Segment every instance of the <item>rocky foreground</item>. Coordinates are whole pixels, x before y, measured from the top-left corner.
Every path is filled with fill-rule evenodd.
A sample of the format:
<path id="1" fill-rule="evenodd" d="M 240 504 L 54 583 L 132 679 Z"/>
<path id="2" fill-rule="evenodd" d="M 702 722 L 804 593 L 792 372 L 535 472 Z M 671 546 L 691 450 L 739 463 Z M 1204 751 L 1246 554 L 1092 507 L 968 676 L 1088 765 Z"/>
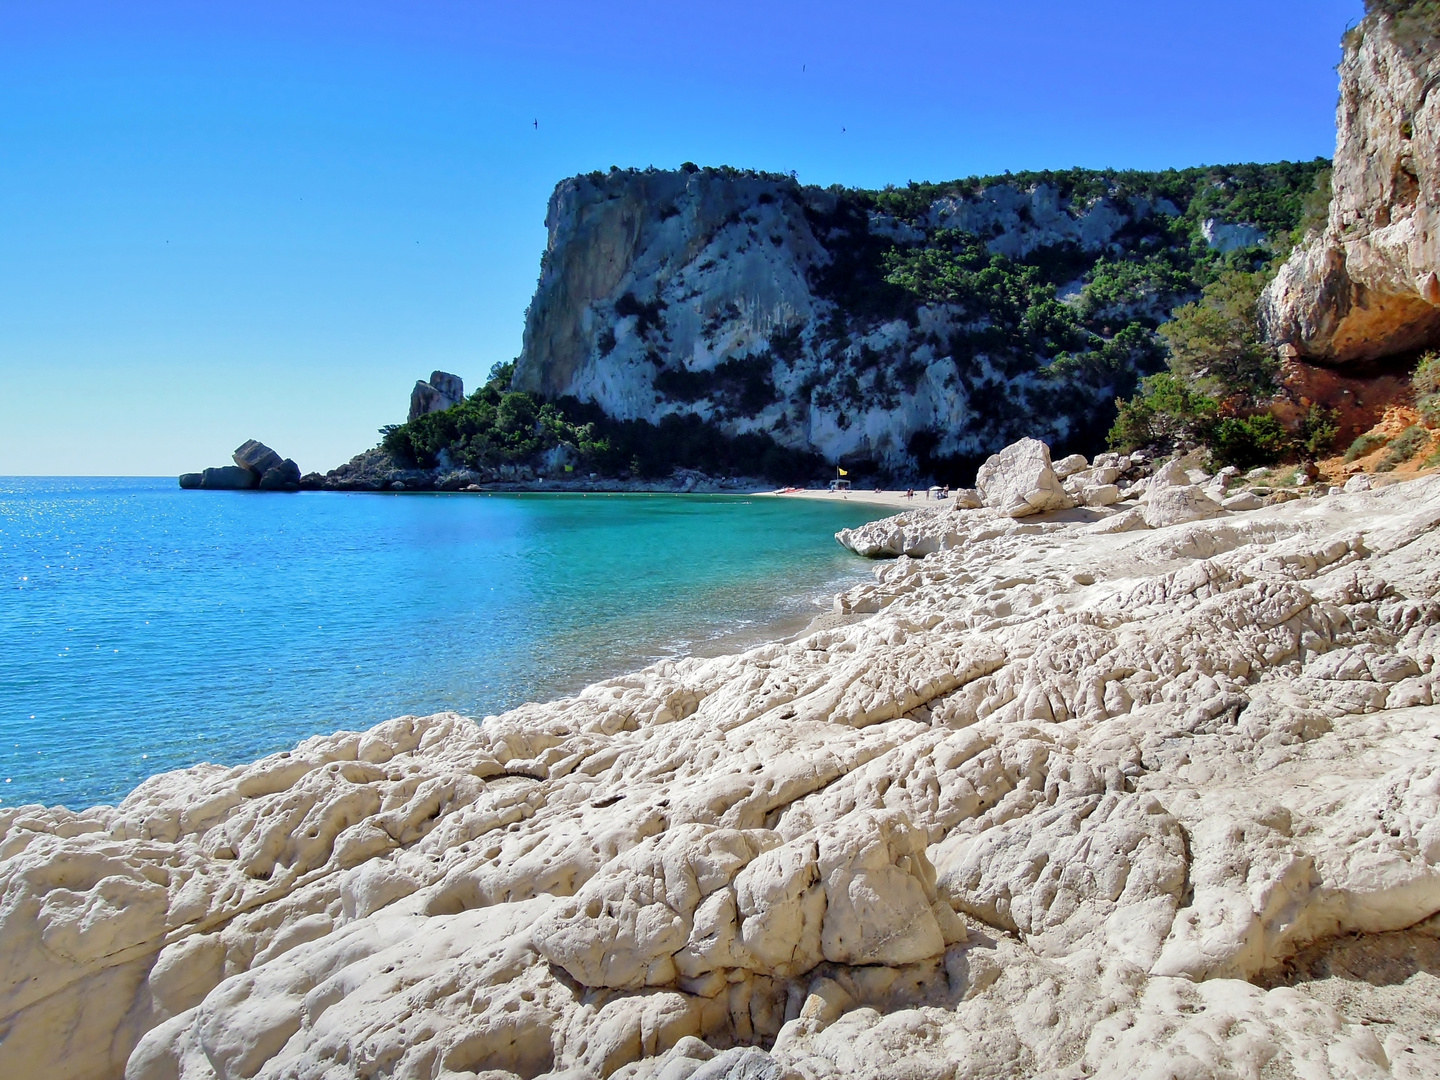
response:
<path id="1" fill-rule="evenodd" d="M 852 621 L 737 656 L 671 662 L 478 723 L 453 714 L 392 720 L 367 733 L 337 733 L 241 768 L 207 765 L 151 778 L 116 808 L 0 811 L 0 1076 L 63 1078 L 646 1078 L 1403 1077 L 1440 1076 L 1440 707 L 1432 704 L 1440 621 L 1440 477 L 1286 503 L 1154 528 L 1125 508 L 935 510 L 906 519 L 931 553 L 892 561 L 836 605 Z"/>

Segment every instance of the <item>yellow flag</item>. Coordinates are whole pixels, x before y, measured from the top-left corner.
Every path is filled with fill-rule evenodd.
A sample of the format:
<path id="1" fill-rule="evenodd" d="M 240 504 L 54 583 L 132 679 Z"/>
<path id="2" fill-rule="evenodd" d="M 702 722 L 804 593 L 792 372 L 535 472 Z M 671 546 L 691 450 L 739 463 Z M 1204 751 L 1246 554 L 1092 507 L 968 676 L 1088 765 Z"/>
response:
<path id="1" fill-rule="evenodd" d="M 848 472 L 842 468 L 837 467 L 840 476 L 847 476 Z"/>

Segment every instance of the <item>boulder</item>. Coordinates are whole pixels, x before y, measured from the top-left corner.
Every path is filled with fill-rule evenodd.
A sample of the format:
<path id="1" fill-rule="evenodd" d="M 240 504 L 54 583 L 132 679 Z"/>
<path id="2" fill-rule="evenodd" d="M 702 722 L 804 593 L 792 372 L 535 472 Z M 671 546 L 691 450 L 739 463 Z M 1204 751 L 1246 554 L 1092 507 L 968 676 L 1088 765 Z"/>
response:
<path id="1" fill-rule="evenodd" d="M 765 829 L 736 830 L 693 823 L 668 830 L 631 849 L 550 910 L 533 928 L 536 951 L 584 987 L 639 990 L 738 970 L 770 976 L 802 976 L 822 963 L 899 966 L 938 957 L 949 943 L 965 940 L 965 930 L 935 891 L 935 872 L 926 855 L 926 836 L 901 813 L 887 810 L 858 810 L 785 843 L 779 834 Z"/>
<path id="2" fill-rule="evenodd" d="M 1149 478 L 1148 489 L 1156 490 L 1166 487 L 1188 485 L 1189 479 L 1185 472 L 1176 461 L 1171 460 L 1160 465 Z"/>
<path id="3" fill-rule="evenodd" d="M 1087 469 L 1089 465 L 1084 455 L 1076 453 L 1068 456 L 1053 464 L 1053 468 L 1057 477 L 1063 479 Z"/>
<path id="4" fill-rule="evenodd" d="M 417 381 L 412 391 L 407 423 L 429 413 L 447 410 L 463 401 L 463 381 L 457 376 L 439 370 L 431 373 L 429 381 Z"/>
<path id="5" fill-rule="evenodd" d="M 1222 508 L 1228 511 L 1250 511 L 1258 509 L 1265 505 L 1262 497 L 1251 491 L 1242 491 L 1223 500 Z"/>
<path id="6" fill-rule="evenodd" d="M 1050 511 L 1071 508 L 1076 504 L 1065 491 L 1051 464 L 1048 445 L 1038 440 L 1026 437 L 987 459 L 977 474 L 976 486 L 985 505 L 1013 518 Z"/>
<path id="7" fill-rule="evenodd" d="M 197 489 L 202 486 L 203 474 L 196 472 L 180 474 L 179 479 L 179 486 L 183 489 Z"/>
<path id="8" fill-rule="evenodd" d="M 298 490 L 301 479 L 301 473 L 297 464 L 291 459 L 285 459 L 281 463 L 266 470 L 260 480 L 259 486 L 260 490 Z"/>
<path id="9" fill-rule="evenodd" d="M 249 469 L 235 465 L 205 469 L 201 475 L 200 487 L 207 490 L 245 490 L 257 488 L 260 478 Z"/>
<path id="10" fill-rule="evenodd" d="M 953 495 L 953 508 L 957 510 L 964 510 L 977 509 L 985 505 L 977 489 L 965 488 L 958 488 Z"/>
<path id="11" fill-rule="evenodd" d="M 1088 485 L 1082 489 L 1079 495 L 1080 504 L 1091 507 L 1104 507 L 1114 505 L 1120 501 L 1120 493 L 1118 487 L 1113 484 L 1100 484 L 1096 485 Z"/>
<path id="12" fill-rule="evenodd" d="M 460 377 L 453 374 L 438 370 L 432 372 L 428 383 L 443 396 L 449 399 L 455 404 L 459 404 L 464 398 L 464 391 L 463 382 Z"/>
<path id="13" fill-rule="evenodd" d="M 1209 518 L 1222 512 L 1222 505 L 1209 496 L 1199 485 L 1188 484 L 1151 486 L 1143 512 L 1145 523 L 1153 529 Z"/>
<path id="14" fill-rule="evenodd" d="M 252 439 L 248 440 L 235 450 L 232 456 L 236 465 L 253 473 L 257 481 L 271 469 L 281 465 L 282 461 L 280 455 L 264 444 Z"/>

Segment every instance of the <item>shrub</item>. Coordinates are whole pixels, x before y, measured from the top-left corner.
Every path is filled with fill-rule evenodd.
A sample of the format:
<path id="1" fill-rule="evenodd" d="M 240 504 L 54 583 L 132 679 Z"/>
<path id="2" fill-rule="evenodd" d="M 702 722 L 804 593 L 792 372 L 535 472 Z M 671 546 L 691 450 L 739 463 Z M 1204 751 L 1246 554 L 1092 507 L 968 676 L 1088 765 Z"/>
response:
<path id="1" fill-rule="evenodd" d="M 1440 352 L 1432 351 L 1422 356 L 1412 376 L 1412 387 L 1418 395 L 1428 395 L 1440 392 Z"/>
<path id="2" fill-rule="evenodd" d="M 1413 425 L 1403 430 L 1390 444 L 1390 448 L 1386 456 L 1377 467 L 1377 471 L 1387 472 L 1410 460 L 1431 442 L 1430 432 L 1418 425 Z"/>
<path id="3" fill-rule="evenodd" d="M 1278 419 L 1270 414 L 1266 413 L 1244 418 L 1230 417 L 1222 419 L 1211 428 L 1207 439 L 1214 462 L 1222 466 L 1234 466 L 1244 469 L 1276 463 L 1290 448 L 1290 438 Z"/>
<path id="4" fill-rule="evenodd" d="M 724 411 L 738 415 L 753 415 L 779 399 L 772 377 L 773 363 L 769 351 L 753 355 L 728 359 L 709 371 L 695 372 L 685 368 L 662 368 L 654 378 L 655 389 L 665 396 L 688 403 L 708 398 Z"/>
<path id="5" fill-rule="evenodd" d="M 1429 393 L 1417 400 L 1417 409 L 1425 425 L 1432 428 L 1440 428 L 1440 393 Z"/>
<path id="6" fill-rule="evenodd" d="M 1172 373 L 1162 372 L 1141 380 L 1140 392 L 1129 401 L 1117 401 L 1118 416 L 1107 438 L 1112 449 L 1127 452 L 1147 447 L 1154 447 L 1168 451 L 1182 440 L 1199 438 L 1211 425 L 1218 407 L 1215 401 L 1190 389 Z"/>
<path id="7" fill-rule="evenodd" d="M 1333 169 L 1326 167 L 1316 174 L 1313 189 L 1304 196 L 1302 203 L 1302 216 L 1291 238 L 1292 244 L 1297 244 L 1303 241 L 1309 233 L 1322 231 L 1328 222 L 1329 209 L 1333 196 L 1332 186 Z"/>
<path id="8" fill-rule="evenodd" d="M 1076 306 L 1080 315 L 1087 320 L 1103 316 L 1107 318 L 1123 318 L 1127 309 L 1143 306 L 1153 298 L 1181 295 L 1193 289 L 1192 276 L 1172 265 L 1168 251 L 1139 260 L 1125 259 L 1103 259 L 1095 263 L 1085 276 L 1086 284 Z"/>
<path id="9" fill-rule="evenodd" d="M 1389 19 L 1391 36 L 1400 44 L 1423 51 L 1425 44 L 1440 31 L 1440 0 L 1366 0 L 1367 13 L 1380 15 Z"/>
<path id="10" fill-rule="evenodd" d="M 1337 410 L 1328 410 L 1312 405 L 1302 421 L 1297 441 L 1300 449 L 1308 459 L 1312 459 L 1324 456 L 1333 451 L 1335 439 L 1339 431 L 1339 415 Z"/>
<path id="11" fill-rule="evenodd" d="M 1347 450 L 1344 456 L 1344 462 L 1350 463 L 1373 452 L 1386 444 L 1388 440 L 1383 436 L 1376 433 L 1366 433 L 1358 437 Z"/>
<path id="12" fill-rule="evenodd" d="M 1171 351 L 1171 369 L 1207 393 L 1222 399 L 1235 398 L 1248 403 L 1273 393 L 1278 365 L 1272 348 L 1260 339 L 1257 315 L 1258 296 L 1269 278 L 1267 274 L 1227 271 L 1203 291 L 1201 300 L 1175 309 L 1172 320 L 1158 329 Z"/>
<path id="13" fill-rule="evenodd" d="M 633 292 L 628 291 L 616 301 L 614 309 L 617 318 L 636 316 L 636 333 L 642 338 L 647 338 L 651 330 L 661 328 L 664 321 L 663 312 L 667 304 L 658 298 L 648 303 L 640 301 Z"/>

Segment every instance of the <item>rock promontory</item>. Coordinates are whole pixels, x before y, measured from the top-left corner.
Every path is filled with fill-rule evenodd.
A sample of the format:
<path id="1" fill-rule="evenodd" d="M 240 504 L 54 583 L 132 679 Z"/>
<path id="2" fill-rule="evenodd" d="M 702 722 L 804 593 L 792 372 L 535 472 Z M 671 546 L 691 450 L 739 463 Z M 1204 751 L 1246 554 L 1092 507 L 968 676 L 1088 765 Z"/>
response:
<path id="1" fill-rule="evenodd" d="M 791 176 L 687 165 L 678 170 L 615 170 L 572 177 L 556 186 L 547 213 L 548 240 L 512 386 L 544 400 L 581 402 L 622 423 L 695 417 L 730 438 L 765 437 L 781 448 L 844 464 L 856 473 L 957 478 L 1012 442 L 1032 435 L 1065 452 L 1098 450 L 1114 417 L 1114 400 L 1163 366 L 1164 349 L 1152 331 L 1223 265 L 1262 263 L 1295 226 L 1293 194 L 1309 190 L 1322 162 L 1137 173 L 1085 171 L 1007 175 L 875 191 L 807 186 Z"/>

